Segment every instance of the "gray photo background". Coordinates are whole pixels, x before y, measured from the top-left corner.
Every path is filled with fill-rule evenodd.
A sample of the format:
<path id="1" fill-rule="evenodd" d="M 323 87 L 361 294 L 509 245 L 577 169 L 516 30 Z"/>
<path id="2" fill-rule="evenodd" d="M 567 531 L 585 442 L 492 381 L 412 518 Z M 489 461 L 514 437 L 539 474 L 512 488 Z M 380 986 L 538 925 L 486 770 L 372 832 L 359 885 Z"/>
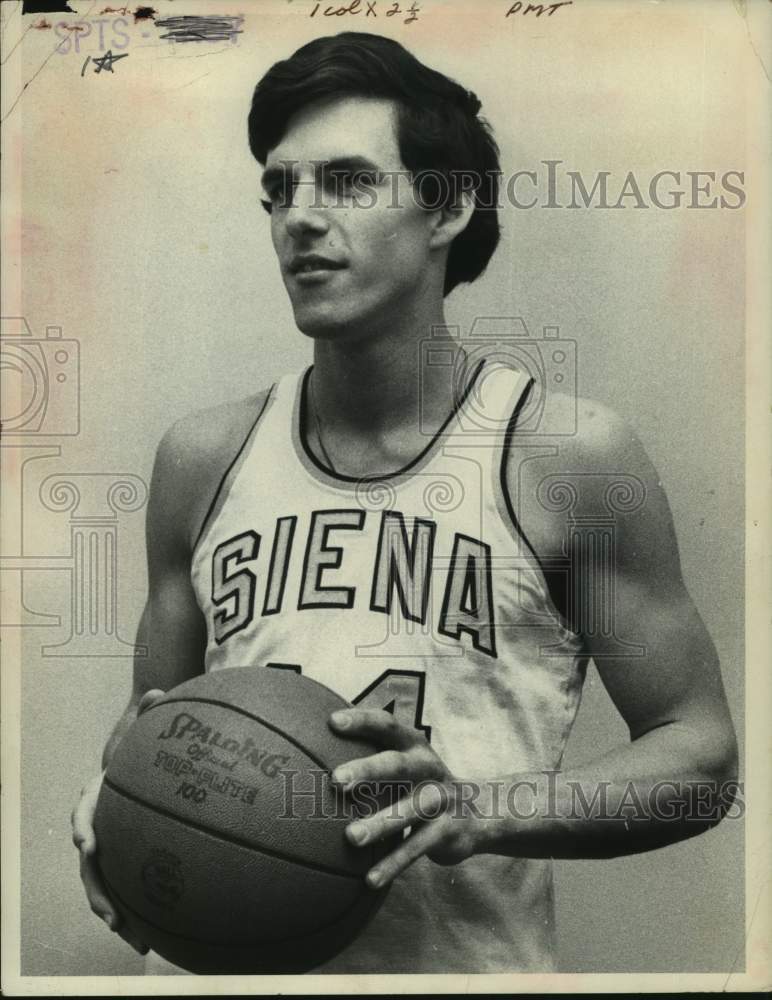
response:
<path id="1" fill-rule="evenodd" d="M 23 489 L 16 501 L 24 521 L 16 556 L 2 575 L 17 587 L 22 564 L 24 603 L 39 617 L 23 631 L 21 837 L 22 975 L 139 974 L 142 963 L 88 911 L 69 837 L 69 812 L 83 782 L 98 769 L 102 746 L 129 693 L 131 643 L 145 595 L 142 483 L 148 483 L 155 445 L 168 424 L 188 411 L 253 392 L 310 359 L 310 344 L 294 329 L 259 202 L 259 170 L 247 152 L 245 122 L 251 88 L 268 65 L 316 33 L 366 25 L 311 22 L 302 4 L 243 4 L 246 17 L 236 43 L 173 46 L 129 23 L 127 55 L 110 74 L 80 75 L 86 54 L 100 55 L 98 36 L 52 57 L 19 108 L 23 138 L 22 297 L 24 318 L 51 380 L 49 403 L 66 414 L 3 442 L 25 456 Z M 672 503 L 686 581 L 717 645 L 742 752 L 744 529 L 744 209 L 634 209 L 503 209 L 503 242 L 483 279 L 449 298 L 448 320 L 467 331 L 477 316 L 522 316 L 534 336 L 546 325 L 577 342 L 578 390 L 628 415 L 657 466 Z M 615 192 L 631 169 L 645 186 L 656 171 L 744 170 L 746 35 L 730 4 L 582 4 L 581 15 L 567 7 L 548 21 L 505 21 L 506 4 L 476 4 L 476 12 L 425 2 L 419 21 L 407 27 L 383 20 L 368 28 L 394 35 L 421 58 L 476 90 L 501 144 L 503 170 L 546 170 L 539 162 L 550 158 L 589 177 L 604 169 Z M 726 972 L 743 969 L 744 871 L 742 822 L 731 820 L 704 837 L 647 855 L 602 862 L 559 862 L 556 867 L 561 969 L 584 972 Z M 116 545 L 115 629 L 64 646 L 73 631 L 74 545 L 86 519 L 104 547 Z M 564 764 L 568 768 L 628 738 L 592 668 Z M 57 41 L 43 30 L 26 35 L 24 57 L 30 76 Z M 71 349 L 57 362 L 56 333 L 79 344 L 79 369 Z M 77 420 L 68 395 L 74 379 L 79 387 Z M 53 383 L 60 363 L 67 382 Z"/>

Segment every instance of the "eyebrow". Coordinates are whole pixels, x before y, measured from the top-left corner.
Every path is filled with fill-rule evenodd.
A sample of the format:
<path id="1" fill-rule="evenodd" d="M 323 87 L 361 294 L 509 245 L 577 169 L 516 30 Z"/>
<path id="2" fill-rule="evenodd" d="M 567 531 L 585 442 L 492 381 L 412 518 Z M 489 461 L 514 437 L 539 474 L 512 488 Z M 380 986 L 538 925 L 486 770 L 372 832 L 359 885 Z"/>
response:
<path id="1" fill-rule="evenodd" d="M 316 170 L 322 168 L 330 173 L 343 172 L 368 171 L 382 172 L 380 167 L 373 161 L 363 156 L 352 155 L 337 157 L 329 160 L 319 161 L 313 161 Z M 266 169 L 262 175 L 261 184 L 267 192 L 273 185 L 285 182 L 287 175 L 292 173 L 292 169 L 282 164 L 277 164 Z M 291 165 L 295 165 L 298 161 L 289 161 Z"/>

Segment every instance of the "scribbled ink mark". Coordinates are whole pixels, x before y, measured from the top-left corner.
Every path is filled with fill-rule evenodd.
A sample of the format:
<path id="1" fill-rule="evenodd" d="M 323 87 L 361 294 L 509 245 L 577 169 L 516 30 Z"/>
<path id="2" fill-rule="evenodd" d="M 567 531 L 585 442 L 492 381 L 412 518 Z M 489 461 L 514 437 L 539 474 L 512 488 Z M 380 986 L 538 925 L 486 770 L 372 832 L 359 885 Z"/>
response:
<path id="1" fill-rule="evenodd" d="M 154 19 L 157 12 L 155 9 L 149 6 L 138 6 L 133 13 L 134 24 L 141 20 Z M 113 7 L 109 6 L 104 8 L 99 15 L 110 14 L 117 14 L 123 17 L 127 17 L 129 10 L 129 5 L 124 5 L 120 7 Z"/>
<path id="2" fill-rule="evenodd" d="M 39 0 L 23 0 L 22 14 L 53 13 L 78 13 L 74 11 L 66 0 Z"/>
<path id="3" fill-rule="evenodd" d="M 114 56 L 109 49 L 104 56 L 98 57 L 94 57 L 93 61 L 95 65 L 94 73 L 99 73 L 104 70 L 113 73 L 113 64 L 122 58 L 128 57 L 128 53 L 122 53 Z M 92 56 L 88 56 L 82 67 L 81 76 L 85 74 L 86 68 Z"/>
<path id="4" fill-rule="evenodd" d="M 159 19 L 155 21 L 156 27 L 167 31 L 160 37 L 173 42 L 193 42 L 200 41 L 209 42 L 230 41 L 235 43 L 235 36 L 242 32 L 240 26 L 243 21 L 243 16 L 193 16 L 189 15 Z"/>

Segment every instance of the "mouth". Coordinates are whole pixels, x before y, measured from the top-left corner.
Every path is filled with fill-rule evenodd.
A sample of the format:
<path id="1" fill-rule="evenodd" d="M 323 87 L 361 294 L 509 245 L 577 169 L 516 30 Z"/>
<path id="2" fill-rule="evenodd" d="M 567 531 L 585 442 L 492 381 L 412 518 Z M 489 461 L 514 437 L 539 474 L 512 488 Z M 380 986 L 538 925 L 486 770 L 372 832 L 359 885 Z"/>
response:
<path id="1" fill-rule="evenodd" d="M 302 281 L 321 278 L 329 276 L 332 272 L 341 270 L 347 267 L 344 263 L 320 256 L 308 254 L 295 257 L 290 261 L 289 270 L 293 276 Z"/>

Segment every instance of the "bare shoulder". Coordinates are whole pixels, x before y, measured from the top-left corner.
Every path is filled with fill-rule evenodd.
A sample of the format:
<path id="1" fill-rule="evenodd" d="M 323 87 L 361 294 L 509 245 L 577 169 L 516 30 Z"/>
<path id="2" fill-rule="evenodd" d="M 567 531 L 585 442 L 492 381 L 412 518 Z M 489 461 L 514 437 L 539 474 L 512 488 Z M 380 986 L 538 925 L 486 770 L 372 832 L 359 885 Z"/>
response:
<path id="1" fill-rule="evenodd" d="M 577 424 L 576 433 L 561 440 L 558 462 L 567 462 L 577 470 L 589 473 L 607 471 L 647 472 L 649 461 L 643 445 L 633 426 L 632 420 L 605 403 L 589 397 L 578 397 L 576 401 Z"/>
<path id="2" fill-rule="evenodd" d="M 630 419 L 599 400 L 581 396 L 576 400 L 577 422 L 576 433 L 562 438 L 515 437 L 507 471 L 507 482 L 512 495 L 518 497 L 524 529 L 539 555 L 558 555 L 563 549 L 571 516 L 613 518 L 616 524 L 620 556 L 641 559 L 647 549 L 660 548 L 660 542 L 678 558 L 669 504 L 658 472 Z M 517 461 L 517 444 L 525 448 L 550 445 L 532 460 Z"/>
<path id="3" fill-rule="evenodd" d="M 229 451 L 237 452 L 259 413 L 270 391 L 269 387 L 253 395 L 208 408 L 194 411 L 178 419 L 166 431 L 158 446 L 158 455 L 183 473 L 199 469 L 203 463 L 216 462 Z"/>
<path id="4" fill-rule="evenodd" d="M 189 413 L 175 421 L 163 435 L 156 452 L 148 517 L 165 536 L 174 538 L 181 548 L 188 548 L 224 475 L 240 451 L 251 429 L 266 403 L 270 391 L 268 387 L 248 397 Z"/>
<path id="5" fill-rule="evenodd" d="M 577 421 L 575 433 L 564 436 L 543 436 L 536 433 L 515 433 L 509 453 L 508 477 L 515 475 L 519 464 L 517 460 L 518 448 L 525 453 L 538 449 L 542 455 L 537 462 L 523 463 L 538 469 L 543 474 L 571 473 L 580 474 L 623 472 L 634 475 L 641 474 L 649 476 L 653 468 L 642 443 L 629 419 L 605 403 L 588 397 L 578 397 L 575 401 Z"/>

